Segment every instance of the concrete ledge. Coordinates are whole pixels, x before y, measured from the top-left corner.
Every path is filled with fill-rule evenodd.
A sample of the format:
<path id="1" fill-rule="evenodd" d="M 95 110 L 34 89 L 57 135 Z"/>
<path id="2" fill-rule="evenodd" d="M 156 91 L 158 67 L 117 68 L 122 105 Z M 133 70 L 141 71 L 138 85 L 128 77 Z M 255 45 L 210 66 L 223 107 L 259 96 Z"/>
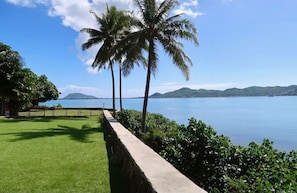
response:
<path id="1" fill-rule="evenodd" d="M 181 173 L 168 162 L 146 145 L 140 141 L 137 137 L 132 134 L 118 122 L 111 115 L 107 110 L 104 110 L 104 115 L 106 123 L 110 130 L 113 140 L 114 151 L 117 151 L 122 158 L 125 176 L 128 178 L 130 192 L 147 192 L 170 193 L 206 193 L 206 191 L 200 188 Z"/>

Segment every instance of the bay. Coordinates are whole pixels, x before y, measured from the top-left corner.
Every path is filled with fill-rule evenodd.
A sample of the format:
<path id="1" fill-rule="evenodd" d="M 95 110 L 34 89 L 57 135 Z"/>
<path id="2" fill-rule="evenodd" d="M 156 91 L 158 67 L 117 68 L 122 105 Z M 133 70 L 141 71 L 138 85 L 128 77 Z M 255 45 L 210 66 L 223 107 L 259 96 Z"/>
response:
<path id="1" fill-rule="evenodd" d="M 297 150 L 297 96 L 283 96 L 281 97 L 228 97 L 206 98 L 149 98 L 148 111 L 154 113 L 159 113 L 181 124 L 187 125 L 189 117 L 193 117 L 204 122 L 208 125 L 212 126 L 218 133 L 230 137 L 232 143 L 246 146 L 252 141 L 260 144 L 264 138 L 268 139 L 274 142 L 274 147 L 282 151 Z M 46 102 L 45 105 L 50 106 L 60 104 L 64 107 L 72 107 L 76 108 L 91 107 L 97 107 L 112 108 L 112 99 L 90 99 L 88 100 L 59 100 Z M 123 99 L 123 108 L 142 111 L 143 99 L 139 98 Z M 119 108 L 119 98 L 116 101 L 117 108 Z"/>

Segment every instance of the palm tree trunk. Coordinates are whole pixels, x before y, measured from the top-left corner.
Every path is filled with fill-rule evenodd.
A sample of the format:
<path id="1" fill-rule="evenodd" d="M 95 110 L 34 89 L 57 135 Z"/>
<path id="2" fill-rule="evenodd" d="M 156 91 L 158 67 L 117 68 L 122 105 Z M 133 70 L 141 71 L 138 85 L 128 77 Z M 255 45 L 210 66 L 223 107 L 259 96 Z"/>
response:
<path id="1" fill-rule="evenodd" d="M 113 100 L 112 98 L 113 102 L 113 117 L 115 117 L 115 84 L 114 75 L 113 66 L 114 65 L 110 64 L 112 79 L 112 94 Z"/>
<path id="2" fill-rule="evenodd" d="M 145 93 L 143 107 L 141 128 L 142 132 L 146 132 L 146 118 L 147 110 L 148 100 L 149 92 L 150 82 L 151 70 L 151 66 L 150 64 L 148 65 L 147 74 L 146 85 L 145 89 Z"/>
<path id="3" fill-rule="evenodd" d="M 122 65 L 120 62 L 119 67 L 119 88 L 120 102 L 120 111 L 122 111 Z"/>
<path id="4" fill-rule="evenodd" d="M 146 132 L 146 119 L 147 109 L 149 93 L 150 83 L 151 72 L 152 64 L 154 56 L 154 42 L 153 38 L 150 38 L 149 41 L 148 59 L 147 74 L 146 83 L 144 99 L 143 107 L 142 118 L 141 128 L 142 132 Z"/>

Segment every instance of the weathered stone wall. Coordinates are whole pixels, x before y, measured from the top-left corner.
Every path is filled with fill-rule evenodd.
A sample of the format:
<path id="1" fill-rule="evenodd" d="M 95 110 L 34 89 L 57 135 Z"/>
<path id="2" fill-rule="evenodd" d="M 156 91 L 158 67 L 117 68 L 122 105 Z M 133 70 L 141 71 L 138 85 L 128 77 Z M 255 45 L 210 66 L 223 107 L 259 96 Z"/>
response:
<path id="1" fill-rule="evenodd" d="M 207 192 L 199 187 L 187 178 L 169 163 L 160 156 L 131 133 L 112 117 L 108 111 L 104 110 L 105 123 L 106 123 L 105 139 L 108 144 L 109 160 L 115 165 L 120 166 L 123 179 L 127 186 L 122 189 L 122 192 L 141 193 L 153 192 L 164 193 L 205 193 Z"/>

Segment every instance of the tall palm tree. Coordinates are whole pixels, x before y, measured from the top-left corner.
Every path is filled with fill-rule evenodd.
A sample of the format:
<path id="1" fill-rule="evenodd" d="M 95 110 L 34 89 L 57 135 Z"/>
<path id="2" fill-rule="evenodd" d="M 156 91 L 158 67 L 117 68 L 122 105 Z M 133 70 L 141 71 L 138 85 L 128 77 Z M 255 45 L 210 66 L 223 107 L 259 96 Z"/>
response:
<path id="1" fill-rule="evenodd" d="M 118 62 L 119 64 L 119 85 L 120 107 L 120 111 L 122 111 L 122 76 L 127 77 L 131 72 L 135 65 L 140 66 L 142 63 L 145 67 L 147 63 L 145 56 L 144 58 L 142 51 L 147 49 L 147 45 L 144 45 L 133 42 L 130 41 L 132 40 L 126 40 L 125 37 L 127 37 L 131 32 L 131 30 L 135 25 L 136 20 L 133 18 L 132 13 L 128 11 L 125 11 L 121 13 L 125 15 L 122 19 L 122 23 L 124 27 L 121 32 L 121 33 L 118 34 L 118 38 L 115 45 L 113 47 L 110 51 L 111 54 L 114 55 L 114 61 Z"/>
<path id="2" fill-rule="evenodd" d="M 96 55 L 95 59 L 92 64 L 93 69 L 94 68 L 98 67 L 98 70 L 105 68 L 107 64 L 111 71 L 112 81 L 113 110 L 113 115 L 115 115 L 115 85 L 113 63 L 120 60 L 120 55 L 113 51 L 112 49 L 123 36 L 124 31 L 129 25 L 130 20 L 129 16 L 123 11 L 119 11 L 115 6 L 107 7 L 106 14 L 102 14 L 102 17 L 99 17 L 95 12 L 91 11 L 91 12 L 95 17 L 99 26 L 99 30 L 90 28 L 83 28 L 80 32 L 87 32 L 90 37 L 86 42 L 82 44 L 82 49 L 85 50 L 97 44 L 102 43 L 102 44 Z"/>
<path id="3" fill-rule="evenodd" d="M 197 30 L 193 24 L 193 23 L 186 19 L 181 18 L 182 14 L 170 15 L 171 11 L 178 2 L 177 0 L 165 0 L 161 3 L 157 3 L 156 0 L 133 0 L 134 3 L 139 10 L 140 14 L 140 18 L 136 23 L 137 30 L 130 34 L 127 39 L 133 42 L 136 42 L 144 46 L 146 41 L 148 44 L 148 56 L 147 73 L 142 118 L 142 131 L 145 132 L 146 128 L 145 122 L 147 109 L 151 74 L 154 74 L 157 68 L 157 60 L 158 56 L 157 51 L 157 45 L 161 45 L 166 53 L 171 57 L 173 62 L 182 71 L 187 81 L 189 78 L 189 65 L 192 65 L 191 59 L 183 52 L 183 44 L 176 39 L 183 39 L 193 41 L 195 45 L 198 45 L 198 40 L 196 36 Z"/>

